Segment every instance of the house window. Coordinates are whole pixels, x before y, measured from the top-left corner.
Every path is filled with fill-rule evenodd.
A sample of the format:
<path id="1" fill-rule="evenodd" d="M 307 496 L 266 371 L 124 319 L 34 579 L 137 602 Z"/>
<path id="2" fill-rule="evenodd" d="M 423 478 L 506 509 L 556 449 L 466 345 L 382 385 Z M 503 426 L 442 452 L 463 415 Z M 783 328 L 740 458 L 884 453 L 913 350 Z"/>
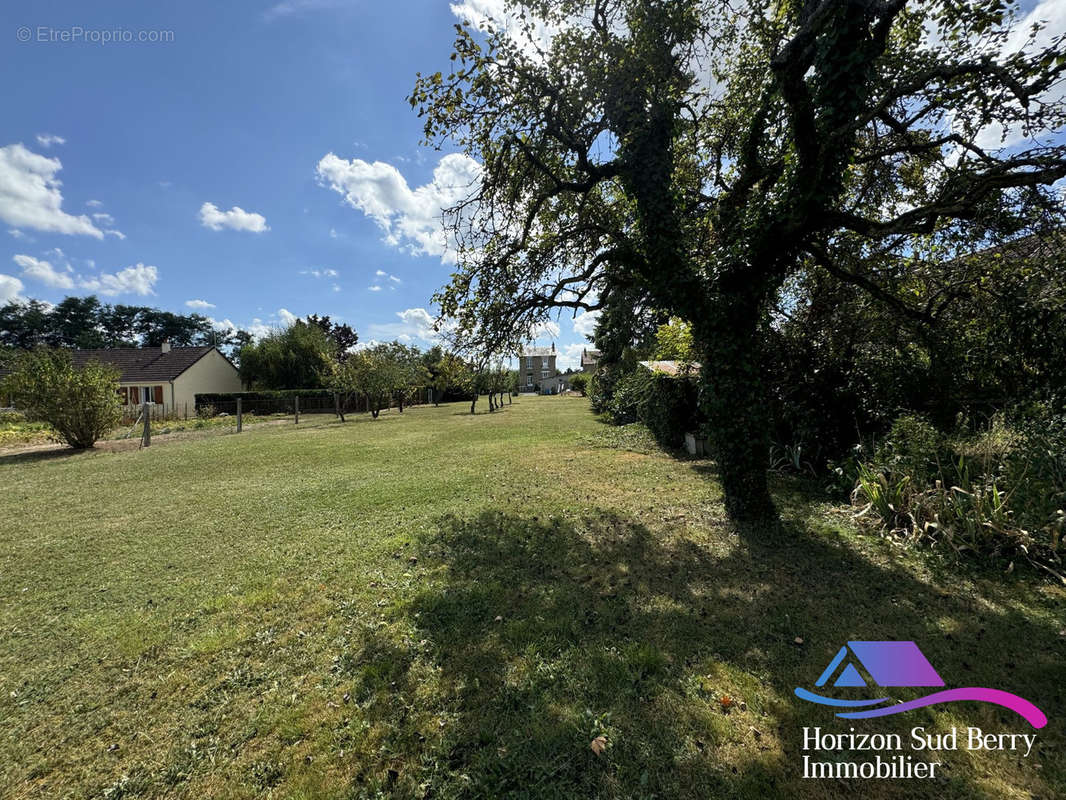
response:
<path id="1" fill-rule="evenodd" d="M 533 384 L 533 374 L 534 373 L 530 372 L 526 374 L 526 385 L 528 386 L 532 386 Z"/>
<path id="2" fill-rule="evenodd" d="M 548 367 L 549 363 L 549 359 L 546 355 L 542 359 L 542 368 L 546 370 Z"/>
<path id="3" fill-rule="evenodd" d="M 141 388 L 141 402 L 146 403 L 154 403 L 161 402 L 161 387 L 146 386 Z"/>
<path id="4" fill-rule="evenodd" d="M 546 379 L 548 376 L 548 372 L 550 372 L 546 369 L 543 369 L 541 373 L 542 379 Z"/>
<path id="5" fill-rule="evenodd" d="M 526 361 L 526 365 L 529 370 L 533 367 L 533 357 L 531 356 L 527 356 Z"/>

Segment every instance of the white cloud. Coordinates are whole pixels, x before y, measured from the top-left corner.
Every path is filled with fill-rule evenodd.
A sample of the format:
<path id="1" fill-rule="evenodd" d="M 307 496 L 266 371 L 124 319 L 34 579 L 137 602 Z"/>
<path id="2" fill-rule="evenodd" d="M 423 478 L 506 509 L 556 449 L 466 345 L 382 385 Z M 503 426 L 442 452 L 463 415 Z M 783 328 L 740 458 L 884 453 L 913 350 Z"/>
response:
<path id="1" fill-rule="evenodd" d="M 560 333 L 560 329 L 558 324 L 551 320 L 545 320 L 534 325 L 530 331 L 530 335 L 534 340 L 544 338 L 553 338 L 558 337 Z"/>
<path id="2" fill-rule="evenodd" d="M 299 318 L 284 308 L 279 308 L 277 314 L 285 328 L 291 325 Z"/>
<path id="3" fill-rule="evenodd" d="M 264 13 L 264 19 L 269 21 L 280 18 L 289 17 L 306 12 L 322 10 L 339 9 L 352 5 L 351 0 L 285 0 L 273 6 Z"/>
<path id="4" fill-rule="evenodd" d="M 1013 26 L 1011 33 L 1003 45 L 1002 54 L 1009 55 L 1023 50 L 1030 54 L 1036 53 L 1052 44 L 1054 38 L 1061 35 L 1066 28 L 1066 0 L 1042 0 L 1022 19 Z M 1027 140 L 1019 124 L 1004 132 L 1003 126 L 997 123 L 987 127 L 976 137 L 976 144 L 983 149 L 990 150 L 1011 146 Z M 1046 93 L 1039 98 L 1042 102 L 1059 103 L 1066 95 L 1066 85 L 1060 80 Z M 1037 35 L 1030 47 L 1029 42 L 1032 27 L 1039 22 L 1044 27 Z"/>
<path id="5" fill-rule="evenodd" d="M 337 270 L 329 268 L 302 270 L 300 274 L 308 274 L 316 278 L 323 278 L 338 277 L 339 273 Z"/>
<path id="6" fill-rule="evenodd" d="M 64 137 L 47 133 L 36 134 L 36 139 L 41 146 L 47 148 L 51 147 L 53 145 L 62 145 L 66 143 L 66 139 Z"/>
<path id="7" fill-rule="evenodd" d="M 372 292 L 378 292 L 382 290 L 382 286 L 378 285 L 372 285 L 368 287 L 368 290 Z"/>
<path id="8" fill-rule="evenodd" d="M 410 308 L 396 313 L 399 322 L 373 324 L 367 325 L 367 335 L 370 339 L 383 341 L 398 340 L 404 342 L 419 340 L 425 343 L 435 343 L 438 337 L 437 332 L 433 329 L 434 318 L 425 308 Z"/>
<path id="9" fill-rule="evenodd" d="M 18 240 L 26 239 L 28 237 L 23 232 L 17 229 L 9 229 L 8 232 L 12 237 Z"/>
<path id="10" fill-rule="evenodd" d="M 124 240 L 127 238 L 125 234 L 119 230 L 111 229 L 105 230 L 105 234 L 114 236 L 120 240 Z"/>
<path id="11" fill-rule="evenodd" d="M 344 160 L 331 152 L 321 159 L 316 170 L 320 182 L 341 195 L 349 205 L 372 219 L 385 234 L 385 242 L 415 254 L 440 256 L 443 261 L 454 261 L 442 224 L 442 210 L 453 205 L 468 195 L 480 177 L 480 164 L 463 154 L 450 154 L 441 158 L 430 183 L 411 189 L 402 174 L 391 164 L 378 161 L 370 163 L 360 159 Z"/>
<path id="12" fill-rule="evenodd" d="M 338 238 L 338 234 L 336 230 L 332 227 L 329 232 L 329 236 L 334 239 Z"/>
<path id="13" fill-rule="evenodd" d="M 209 302 L 202 299 L 194 299 L 185 301 L 186 307 L 202 310 L 211 309 L 216 307 L 215 304 Z"/>
<path id="14" fill-rule="evenodd" d="M 13 260 L 22 270 L 22 277 L 38 281 L 48 286 L 63 289 L 73 289 L 75 285 L 75 280 L 69 273 L 55 269 L 50 262 L 22 254 L 13 255 Z"/>
<path id="15" fill-rule="evenodd" d="M 400 285 L 404 282 L 400 278 L 385 271 L 378 268 L 375 273 L 376 276 L 380 278 L 386 278 L 388 282 L 393 284 L 389 289 L 395 289 L 396 285 Z"/>
<path id="16" fill-rule="evenodd" d="M 18 278 L 0 273 L 0 304 L 6 304 L 12 302 L 21 302 L 25 299 L 21 294 L 24 288 L 23 284 Z"/>
<path id="17" fill-rule="evenodd" d="M 269 230 L 264 216 L 257 213 L 248 212 L 236 206 L 227 211 L 222 211 L 212 203 L 206 201 L 201 207 L 199 214 L 202 225 L 216 231 L 226 228 L 259 233 Z"/>
<path id="18" fill-rule="evenodd" d="M 102 240 L 104 234 L 92 222 L 87 215 L 74 216 L 62 211 L 61 183 L 55 175 L 63 167 L 59 159 L 46 157 L 32 152 L 19 143 L 0 147 L 0 218 L 12 226 L 66 234 L 85 234 Z"/>
<path id="19" fill-rule="evenodd" d="M 537 49 L 547 50 L 558 28 L 532 16 L 527 9 L 525 19 L 520 19 L 514 12 L 515 8 L 509 8 L 510 0 L 464 0 L 461 2 L 448 4 L 452 14 L 461 21 L 470 23 L 478 29 L 483 30 L 490 25 L 496 29 L 506 32 L 510 39 L 517 44 L 527 57 L 538 58 Z M 529 32 L 525 31 L 524 27 L 527 23 L 531 25 Z"/>
<path id="20" fill-rule="evenodd" d="M 115 220 L 109 213 L 103 212 L 92 213 L 92 218 L 102 225 L 111 226 L 115 225 Z"/>
<path id="21" fill-rule="evenodd" d="M 156 267 L 139 263 L 114 273 L 102 273 L 97 276 L 80 279 L 78 284 L 81 288 L 107 296 L 127 293 L 141 295 L 149 295 L 154 294 L 154 286 L 158 279 L 158 271 Z"/>
<path id="22" fill-rule="evenodd" d="M 340 285 L 335 283 L 332 285 L 332 289 L 334 292 L 338 292 L 342 291 L 342 289 Z"/>
<path id="23" fill-rule="evenodd" d="M 103 205 L 102 201 L 95 199 L 91 199 L 86 202 L 86 206 L 91 207 L 102 207 Z"/>
<path id="24" fill-rule="evenodd" d="M 583 349 L 589 347 L 587 344 L 576 343 L 563 346 L 559 349 L 557 357 L 557 364 L 558 368 L 563 370 L 572 368 L 579 369 L 581 353 Z"/>
<path id="25" fill-rule="evenodd" d="M 596 325 L 600 315 L 600 311 L 596 310 L 582 313 L 573 319 L 573 329 L 575 333 L 584 336 L 592 336 Z"/>

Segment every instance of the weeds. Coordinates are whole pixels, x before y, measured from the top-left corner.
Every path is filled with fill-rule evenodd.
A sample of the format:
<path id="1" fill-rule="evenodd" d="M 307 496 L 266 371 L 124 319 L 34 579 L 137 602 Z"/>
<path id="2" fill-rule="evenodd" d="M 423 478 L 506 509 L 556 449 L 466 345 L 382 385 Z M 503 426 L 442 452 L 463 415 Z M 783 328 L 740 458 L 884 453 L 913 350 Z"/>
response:
<path id="1" fill-rule="evenodd" d="M 951 440 L 939 435 L 929 423 L 917 417 L 902 417 L 871 458 L 857 462 L 853 503 L 862 507 L 856 515 L 873 521 L 880 531 L 919 543 L 944 544 L 955 551 L 1006 562 L 1010 570 L 1019 558 L 1066 582 L 1061 573 L 1060 547 L 1066 512 L 1066 451 L 1059 440 L 1066 439 L 1066 422 L 1062 417 L 1011 425 L 1003 417 L 995 419 L 987 431 Z"/>

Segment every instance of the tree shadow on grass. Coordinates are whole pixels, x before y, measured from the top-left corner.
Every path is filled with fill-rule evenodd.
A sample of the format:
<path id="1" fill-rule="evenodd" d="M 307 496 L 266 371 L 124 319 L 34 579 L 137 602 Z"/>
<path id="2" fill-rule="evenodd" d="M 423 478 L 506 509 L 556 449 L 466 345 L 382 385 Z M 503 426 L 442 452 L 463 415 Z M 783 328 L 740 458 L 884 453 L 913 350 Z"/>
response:
<path id="1" fill-rule="evenodd" d="M 67 458 L 88 453 L 101 452 L 96 449 L 76 449 L 63 445 L 57 445 L 56 447 L 47 449 L 37 449 L 21 452 L 13 452 L 0 454 L 0 465 L 12 465 L 29 464 Z"/>
<path id="2" fill-rule="evenodd" d="M 792 523 L 772 534 L 753 530 L 702 543 L 605 512 L 575 520 L 526 518 L 490 511 L 469 519 L 447 518 L 417 543 L 425 588 L 394 612 L 393 622 L 410 631 L 400 645 L 393 634 L 371 633 L 345 671 L 355 679 L 353 695 L 375 730 L 386 730 L 380 752 L 389 753 L 387 786 L 398 796 L 434 797 L 623 798 L 908 797 L 993 798 L 1005 787 L 1020 796 L 1053 796 L 1066 790 L 1061 759 L 1063 704 L 1061 684 L 1050 677 L 1061 667 L 1064 644 L 1053 614 L 1029 614 L 1006 585 L 987 594 L 969 594 L 923 582 L 911 569 L 874 560 Z M 901 733 L 906 747 L 912 726 L 974 725 L 996 732 L 1032 732 L 1025 721 L 998 707 L 970 703 L 850 724 L 792 696 L 794 686 L 809 687 L 847 639 L 915 639 L 949 686 L 986 685 L 1031 696 L 1052 720 L 1029 759 L 1001 754 L 940 754 L 942 780 L 876 781 L 802 779 L 803 727 Z M 814 760 L 867 760 L 872 754 L 815 754 Z M 602 734 L 607 748 L 600 756 L 589 744 Z"/>

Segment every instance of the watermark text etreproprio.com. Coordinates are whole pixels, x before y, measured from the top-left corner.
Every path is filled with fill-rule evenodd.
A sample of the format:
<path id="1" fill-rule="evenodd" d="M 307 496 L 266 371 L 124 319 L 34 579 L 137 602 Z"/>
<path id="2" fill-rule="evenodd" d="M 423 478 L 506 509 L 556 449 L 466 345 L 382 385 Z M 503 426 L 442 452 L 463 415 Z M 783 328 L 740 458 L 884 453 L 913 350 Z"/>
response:
<path id="1" fill-rule="evenodd" d="M 22 25 L 16 29 L 16 40 L 21 43 L 72 44 L 127 44 L 144 43 L 148 44 L 163 43 L 172 43 L 175 39 L 174 30 L 135 30 L 124 28 L 94 28 L 75 25 L 62 27 L 41 25 L 35 26 Z"/>

